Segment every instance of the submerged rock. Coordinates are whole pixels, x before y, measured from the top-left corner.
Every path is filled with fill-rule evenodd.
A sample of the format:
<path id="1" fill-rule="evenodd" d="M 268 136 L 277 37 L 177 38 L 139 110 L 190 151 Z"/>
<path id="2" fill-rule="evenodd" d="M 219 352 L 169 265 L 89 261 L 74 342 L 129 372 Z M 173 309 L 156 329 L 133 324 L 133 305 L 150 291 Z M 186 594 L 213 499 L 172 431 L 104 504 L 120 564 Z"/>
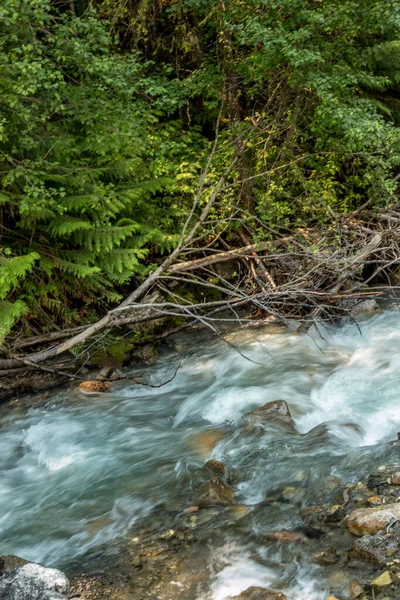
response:
<path id="1" fill-rule="evenodd" d="M 251 587 L 246 590 L 240 594 L 236 596 L 230 596 L 225 600 L 286 600 L 286 596 L 284 594 L 266 588 L 256 587 Z"/>
<path id="2" fill-rule="evenodd" d="M 112 387 L 112 383 L 107 381 L 91 380 L 82 382 L 79 386 L 79 389 L 85 392 L 91 392 L 102 393 L 110 391 L 111 387 Z"/>
<path id="3" fill-rule="evenodd" d="M 400 471 L 397 471 L 391 474 L 389 483 L 392 485 L 396 486 L 400 486 Z"/>
<path id="4" fill-rule="evenodd" d="M 225 483 L 229 483 L 231 479 L 231 475 L 228 467 L 221 461 L 214 459 L 210 459 L 212 460 L 207 461 L 204 466 L 200 469 L 198 473 L 200 477 L 207 479 L 215 476 L 220 478 Z"/>
<path id="5" fill-rule="evenodd" d="M 209 481 L 201 485 L 199 489 L 199 494 L 196 500 L 196 504 L 200 507 L 221 506 L 235 505 L 235 498 L 233 489 L 220 478 L 215 476 Z"/>
<path id="6" fill-rule="evenodd" d="M 224 437 L 224 433 L 222 430 L 214 429 L 207 429 L 207 430 L 196 433 L 189 438 L 188 439 L 188 446 L 199 455 L 203 457 L 208 457 L 211 453 L 214 448 L 220 440 Z"/>
<path id="7" fill-rule="evenodd" d="M 346 513 L 344 507 L 341 505 L 331 505 L 333 506 L 329 506 L 326 510 L 326 517 L 325 519 L 326 523 L 337 523 L 341 521 L 345 516 Z"/>
<path id="8" fill-rule="evenodd" d="M 303 542 L 306 538 L 305 533 L 298 531 L 289 531 L 281 530 L 279 531 L 272 531 L 263 533 L 263 538 L 268 541 L 275 541 L 287 543 L 296 543 Z"/>
<path id="9" fill-rule="evenodd" d="M 354 580 L 350 582 L 350 600 L 365 600 L 366 596 L 365 595 L 365 591 L 362 585 L 358 582 Z"/>
<path id="10" fill-rule="evenodd" d="M 56 569 L 48 568 L 31 562 L 17 568 L 7 575 L 4 575 L 0 580 L 0 600 L 59 600 L 66 599 L 69 592 L 69 582 L 65 574 Z"/>
<path id="11" fill-rule="evenodd" d="M 306 494 L 306 489 L 292 486 L 288 486 L 282 491 L 281 496 L 283 502 L 294 504 L 301 504 Z"/>
<path id="12" fill-rule="evenodd" d="M 334 547 L 329 547 L 325 552 L 321 552 L 314 555 L 314 561 L 321 565 L 326 566 L 331 565 L 336 563 L 340 560 L 340 556 Z"/>
<path id="13" fill-rule="evenodd" d="M 294 429 L 295 425 L 290 413 L 290 412 L 287 402 L 283 400 L 276 400 L 268 403 L 260 407 L 249 413 L 245 414 L 242 420 L 242 425 L 249 427 L 263 427 L 273 422 L 280 422 L 290 426 L 290 427 Z"/>
<path id="14" fill-rule="evenodd" d="M 362 508 L 354 510 L 348 517 L 347 526 L 349 531 L 353 534 L 359 536 L 374 535 L 392 523 L 400 519 L 400 504 L 394 504 L 384 505 L 371 508 Z"/>
<path id="15" fill-rule="evenodd" d="M 304 523 L 303 528 L 305 534 L 310 538 L 315 539 L 319 538 L 323 536 L 328 532 L 327 528 L 325 524 L 326 514 L 326 510 L 324 506 L 313 505 L 315 506 L 308 506 L 303 508 L 300 512 L 302 518 Z"/>

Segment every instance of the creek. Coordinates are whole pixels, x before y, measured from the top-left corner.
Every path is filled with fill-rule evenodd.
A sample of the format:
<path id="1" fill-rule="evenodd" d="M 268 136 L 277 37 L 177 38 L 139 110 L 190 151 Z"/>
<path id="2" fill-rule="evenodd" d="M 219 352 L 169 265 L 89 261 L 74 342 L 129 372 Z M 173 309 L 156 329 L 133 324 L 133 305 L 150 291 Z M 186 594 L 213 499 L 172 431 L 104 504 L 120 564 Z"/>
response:
<path id="1" fill-rule="evenodd" d="M 177 339 L 162 351 L 156 365 L 131 371 L 154 384 L 168 380 L 180 362 L 176 378 L 160 388 L 152 388 L 125 381 L 117 382 L 108 394 L 84 394 L 71 385 L 54 391 L 45 403 L 20 402 L 0 407 L 0 498 L 2 509 L 0 517 L 1 554 L 13 554 L 67 571 L 90 556 L 100 561 L 104 548 L 116 546 L 132 527 L 150 520 L 161 509 L 178 514 L 193 503 L 192 481 L 197 469 L 211 457 L 223 461 L 236 474 L 235 493 L 238 505 L 247 505 L 245 526 L 228 527 L 210 538 L 201 559 L 204 569 L 195 595 L 186 600 L 221 600 L 254 585 L 280 589 L 292 600 L 323 600 L 347 582 L 337 582 L 338 574 L 313 563 L 307 553 L 260 541 L 260 532 L 294 529 L 300 525 L 299 508 L 332 500 L 335 484 L 355 483 L 380 465 L 398 462 L 400 449 L 386 445 L 400 430 L 400 312 L 391 310 L 334 328 L 320 325 L 320 331 L 296 337 L 290 327 L 271 326 L 246 328 L 226 335 L 228 342 L 195 333 Z M 239 425 L 244 414 L 276 398 L 288 402 L 298 433 L 275 423 L 254 435 Z"/>

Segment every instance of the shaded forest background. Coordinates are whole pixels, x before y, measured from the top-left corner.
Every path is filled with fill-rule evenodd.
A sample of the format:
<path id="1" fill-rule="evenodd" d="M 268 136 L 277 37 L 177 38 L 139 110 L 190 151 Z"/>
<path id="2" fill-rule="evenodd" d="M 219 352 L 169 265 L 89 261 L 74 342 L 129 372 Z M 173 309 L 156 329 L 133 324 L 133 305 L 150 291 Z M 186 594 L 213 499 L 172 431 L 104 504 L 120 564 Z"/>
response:
<path id="1" fill-rule="evenodd" d="M 0 101 L 0 340 L 7 348 L 7 341 L 93 322 L 130 293 L 177 244 L 204 175 L 198 207 L 205 206 L 222 175 L 237 157 L 198 236 L 181 258 L 190 259 L 252 243 L 274 244 L 278 236 L 292 235 L 308 252 L 329 254 L 343 243 L 342 218 L 368 210 L 369 219 L 397 205 L 400 169 L 400 4 L 393 0 L 113 0 L 95 1 L 3 0 L 0 9 L 1 92 Z M 182 302 L 196 301 L 195 289 L 183 283 L 172 291 Z M 214 301 L 221 297 L 216 283 L 209 294 Z M 299 267 L 286 260 L 286 271 Z"/>

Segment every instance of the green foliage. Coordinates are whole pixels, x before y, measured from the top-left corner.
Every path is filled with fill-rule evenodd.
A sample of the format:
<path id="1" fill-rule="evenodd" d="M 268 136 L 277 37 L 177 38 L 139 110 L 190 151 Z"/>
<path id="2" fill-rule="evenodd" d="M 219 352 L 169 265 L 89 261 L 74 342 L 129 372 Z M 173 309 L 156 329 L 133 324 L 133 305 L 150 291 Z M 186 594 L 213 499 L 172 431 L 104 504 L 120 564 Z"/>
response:
<path id="1" fill-rule="evenodd" d="M 199 124 L 207 131 L 216 115 L 222 97 L 224 104 L 223 124 L 231 132 L 225 138 L 227 148 L 236 134 L 238 123 L 258 117 L 258 129 L 253 135 L 254 145 L 245 158 L 246 167 L 237 173 L 236 182 L 250 168 L 255 178 L 246 193 L 237 186 L 236 195 L 251 196 L 253 201 L 244 205 L 275 226 L 305 225 L 331 218 L 331 210 L 344 211 L 356 208 L 368 199 L 375 205 L 385 205 L 394 199 L 397 189 L 392 177 L 399 167 L 400 136 L 396 125 L 400 122 L 400 5 L 393 0 L 284 0 L 264 2 L 257 0 L 230 0 L 216 3 L 209 0 L 134 0 L 133 4 L 122 0 L 111 3 L 105 0 L 98 5 L 114 17 L 114 28 L 128 25 L 134 45 L 164 64 L 164 71 L 179 81 L 187 102 L 186 115 L 190 122 Z M 234 196 L 231 189 L 222 201 L 228 210 Z"/>
<path id="2" fill-rule="evenodd" d="M 3 255 L 5 260 L 32 260 L 2 297 L 5 331 L 24 313 L 30 325 L 51 326 L 54 321 L 60 326 L 94 318 L 97 311 L 118 300 L 137 278 L 143 277 L 159 258 L 174 247 L 197 187 L 198 176 L 213 138 L 216 118 L 222 105 L 219 145 L 200 202 L 208 199 L 213 186 L 231 159 L 239 133 L 249 135 L 248 148 L 208 217 L 218 224 L 222 218 L 233 216 L 237 207 L 276 227 L 321 226 L 331 220 L 333 212 L 352 211 L 368 201 L 375 207 L 384 206 L 396 198 L 400 151 L 400 4 L 392 0 L 229 0 L 217 3 L 205 0 L 99 0 L 94 3 L 75 1 L 75 12 L 45 0 L 4 0 L 0 9 L 0 57 L 2 68 L 0 115 L 1 175 L 0 198 Z M 224 224 L 224 234 L 234 236 L 234 223 Z"/>
<path id="3" fill-rule="evenodd" d="M 17 320 L 28 312 L 28 308 L 26 304 L 20 300 L 12 302 L 7 300 L 11 291 L 18 287 L 26 276 L 32 270 L 34 263 L 40 256 L 33 252 L 24 256 L 10 257 L 0 253 L 0 343 L 2 343 L 7 334 L 8 334 Z"/>
<path id="4" fill-rule="evenodd" d="M 104 23 L 89 9 L 80 17 L 54 9 L 50 0 L 5 0 L 0 9 L 0 53 L 2 68 L 1 125 L 1 183 L 0 202 L 3 210 L 2 235 L 3 250 L 16 255 L 12 264 L 17 273 L 17 256 L 26 254 L 37 259 L 33 279 L 25 268 L 26 280 L 17 290 L 24 303 L 14 304 L 14 316 L 10 323 L 28 307 L 41 324 L 56 320 L 62 325 L 89 315 L 89 308 L 121 297 L 119 286 L 144 273 L 148 253 L 170 251 L 180 217 L 173 207 L 179 201 L 181 211 L 187 201 L 187 192 L 177 182 L 177 176 L 189 170 L 202 143 L 195 130 L 182 137 L 180 122 L 170 117 L 183 101 L 176 85 L 154 71 L 154 65 L 140 57 L 135 50 L 120 54 L 117 39 L 111 39 Z"/>

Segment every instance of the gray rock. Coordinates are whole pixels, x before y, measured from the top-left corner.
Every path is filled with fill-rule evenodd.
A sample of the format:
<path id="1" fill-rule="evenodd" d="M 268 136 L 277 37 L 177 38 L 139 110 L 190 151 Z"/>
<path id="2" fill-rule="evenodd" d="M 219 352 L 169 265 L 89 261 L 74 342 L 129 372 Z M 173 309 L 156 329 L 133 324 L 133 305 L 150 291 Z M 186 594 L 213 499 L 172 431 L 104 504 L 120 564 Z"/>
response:
<path id="1" fill-rule="evenodd" d="M 286 600 L 286 596 L 279 592 L 265 588 L 257 587 L 250 587 L 239 595 L 235 596 L 230 596 L 225 600 Z"/>
<path id="2" fill-rule="evenodd" d="M 375 299 L 368 299 L 359 301 L 352 304 L 350 310 L 350 315 L 353 317 L 357 317 L 366 314 L 378 311 L 379 309 L 379 305 Z"/>
<path id="3" fill-rule="evenodd" d="M 69 583 L 67 578 L 64 573 L 56 569 L 48 568 L 38 564 L 32 563 L 28 563 L 3 576 L 0 580 L 0 600 L 59 600 L 66 599 L 69 592 Z"/>
<path id="4" fill-rule="evenodd" d="M 248 428 L 259 427 L 265 427 L 265 426 L 275 422 L 279 422 L 287 425 L 294 429 L 295 427 L 288 405 L 285 400 L 276 400 L 268 403 L 260 407 L 249 413 L 245 414 L 242 420 L 242 424 Z"/>
<path id="5" fill-rule="evenodd" d="M 137 349 L 133 352 L 131 356 L 134 362 L 139 362 L 150 366 L 156 363 L 158 356 L 158 352 L 155 346 L 151 344 L 149 344 Z"/>
<path id="6" fill-rule="evenodd" d="M 396 522 L 390 528 L 390 535 L 387 535 L 383 530 L 375 535 L 366 535 L 355 541 L 349 553 L 349 559 L 353 561 L 358 561 L 367 563 L 382 567 L 386 566 L 387 563 L 398 557 L 400 550 L 400 523 Z"/>

